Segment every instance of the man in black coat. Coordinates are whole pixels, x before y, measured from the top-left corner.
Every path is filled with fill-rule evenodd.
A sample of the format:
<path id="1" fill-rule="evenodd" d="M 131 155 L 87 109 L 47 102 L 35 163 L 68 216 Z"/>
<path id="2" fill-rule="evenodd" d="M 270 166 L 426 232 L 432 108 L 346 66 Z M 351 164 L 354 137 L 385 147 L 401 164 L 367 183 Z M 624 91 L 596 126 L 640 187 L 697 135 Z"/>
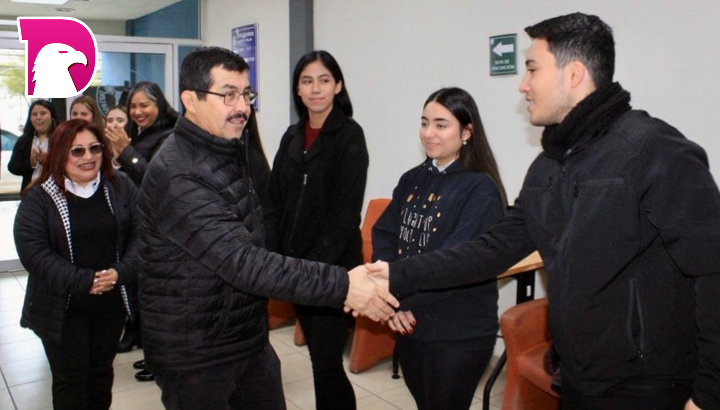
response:
<path id="1" fill-rule="evenodd" d="M 519 88 L 527 100 L 531 124 L 545 127 L 542 138 L 543 151 L 531 165 L 516 203 L 487 234 L 453 248 L 389 263 L 379 262 L 370 267 L 395 296 L 484 280 L 498 275 L 532 251 L 539 250 L 548 276 L 549 322 L 560 361 L 563 409 L 720 409 L 720 322 L 716 303 L 720 298 L 720 193 L 709 171 L 706 153 L 671 126 L 629 106 L 630 96 L 613 78 L 615 53 L 612 31 L 599 17 L 577 13 L 550 19 L 525 29 L 533 40 L 526 61 L 527 72 Z"/>
<path id="2" fill-rule="evenodd" d="M 237 54 L 223 48 L 203 47 L 189 54 L 182 63 L 180 91 L 185 113 L 151 162 L 144 178 L 139 199 L 141 254 L 144 264 L 139 280 L 144 349 L 147 367 L 155 373 L 165 408 L 254 409 L 285 409 L 278 358 L 269 342 L 266 305 L 268 297 L 305 304 L 344 307 L 378 320 L 390 317 L 398 302 L 385 291 L 379 290 L 363 268 L 348 272 L 342 268 L 280 256 L 265 250 L 262 210 L 253 179 L 255 161 L 251 160 L 253 140 L 245 130 L 255 93 L 250 89 L 247 63 Z"/>

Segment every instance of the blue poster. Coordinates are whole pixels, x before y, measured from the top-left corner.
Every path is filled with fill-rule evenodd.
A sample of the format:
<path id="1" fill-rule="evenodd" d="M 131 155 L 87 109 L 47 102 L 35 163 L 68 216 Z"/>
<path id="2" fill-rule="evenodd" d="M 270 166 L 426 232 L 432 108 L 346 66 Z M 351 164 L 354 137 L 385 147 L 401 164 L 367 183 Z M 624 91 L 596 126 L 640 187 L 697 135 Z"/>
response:
<path id="1" fill-rule="evenodd" d="M 250 85 L 253 91 L 258 92 L 257 73 L 257 48 L 258 24 L 253 24 L 249 25 L 241 26 L 232 29 L 232 50 L 236 53 L 243 57 L 250 67 L 249 77 Z M 257 98 L 253 106 L 256 111 L 259 111 L 259 98 Z"/>

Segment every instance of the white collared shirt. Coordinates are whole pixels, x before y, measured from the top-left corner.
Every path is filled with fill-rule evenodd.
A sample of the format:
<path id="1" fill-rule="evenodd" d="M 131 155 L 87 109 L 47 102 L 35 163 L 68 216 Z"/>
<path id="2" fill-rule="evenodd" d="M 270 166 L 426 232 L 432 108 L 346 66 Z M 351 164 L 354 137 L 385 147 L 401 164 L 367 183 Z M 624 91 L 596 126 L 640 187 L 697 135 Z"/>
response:
<path id="1" fill-rule="evenodd" d="M 98 172 L 96 179 L 85 186 L 84 187 L 78 184 L 73 183 L 66 175 L 64 181 L 65 183 L 65 190 L 79 197 L 87 199 L 94 195 L 98 188 L 100 183 L 101 177 L 100 172 Z"/>

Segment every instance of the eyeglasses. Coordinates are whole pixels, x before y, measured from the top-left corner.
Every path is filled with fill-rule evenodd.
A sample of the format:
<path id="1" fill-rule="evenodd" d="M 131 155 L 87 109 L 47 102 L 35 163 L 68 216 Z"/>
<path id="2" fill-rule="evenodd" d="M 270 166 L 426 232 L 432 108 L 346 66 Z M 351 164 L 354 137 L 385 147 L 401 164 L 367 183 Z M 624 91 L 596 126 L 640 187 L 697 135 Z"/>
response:
<path id="1" fill-rule="evenodd" d="M 247 104 L 253 104 L 256 100 L 258 96 L 258 93 L 252 90 L 247 90 L 242 92 L 235 90 L 224 93 L 220 93 L 204 90 L 192 89 L 188 91 L 193 91 L 198 92 L 220 96 L 224 97 L 224 104 L 227 106 L 233 106 L 237 104 L 241 95 Z"/>
<path id="2" fill-rule="evenodd" d="M 95 155 L 102 154 L 104 145 L 100 143 L 95 143 L 88 146 L 87 148 L 82 146 L 75 146 L 70 149 L 69 152 L 73 157 L 79 158 L 85 156 L 86 150 L 90 152 L 90 154 Z"/>

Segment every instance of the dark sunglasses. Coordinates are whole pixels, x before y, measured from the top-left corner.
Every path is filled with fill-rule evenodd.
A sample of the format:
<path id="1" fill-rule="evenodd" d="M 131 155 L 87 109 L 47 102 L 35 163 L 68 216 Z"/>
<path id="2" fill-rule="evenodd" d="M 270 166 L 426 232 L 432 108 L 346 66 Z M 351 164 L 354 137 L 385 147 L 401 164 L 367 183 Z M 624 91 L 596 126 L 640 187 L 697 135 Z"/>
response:
<path id="1" fill-rule="evenodd" d="M 80 146 L 73 146 L 69 151 L 72 156 L 77 158 L 85 156 L 86 151 L 86 147 Z M 93 155 L 102 154 L 104 145 L 100 143 L 94 143 L 87 147 L 87 150 Z"/>

